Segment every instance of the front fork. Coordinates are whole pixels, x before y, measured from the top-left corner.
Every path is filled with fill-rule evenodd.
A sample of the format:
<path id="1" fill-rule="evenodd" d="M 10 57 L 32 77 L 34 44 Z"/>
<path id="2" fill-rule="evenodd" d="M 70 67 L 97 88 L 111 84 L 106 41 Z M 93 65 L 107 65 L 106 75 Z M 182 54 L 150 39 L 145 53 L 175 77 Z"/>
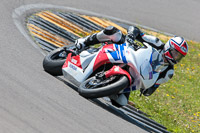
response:
<path id="1" fill-rule="evenodd" d="M 108 78 L 113 75 L 123 75 L 127 76 L 127 77 L 129 80 L 130 86 L 132 84 L 132 80 L 131 76 L 127 71 L 123 69 L 119 66 L 115 66 L 117 65 L 114 66 L 109 70 L 104 73 L 98 73 L 96 76 L 96 78 L 100 78 L 98 79 L 104 78 Z"/>

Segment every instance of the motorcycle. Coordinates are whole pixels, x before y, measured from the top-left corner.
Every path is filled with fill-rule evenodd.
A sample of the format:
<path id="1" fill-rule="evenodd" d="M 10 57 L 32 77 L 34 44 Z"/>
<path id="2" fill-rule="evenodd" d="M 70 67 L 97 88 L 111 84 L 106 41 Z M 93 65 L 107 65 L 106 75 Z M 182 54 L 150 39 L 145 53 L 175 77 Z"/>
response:
<path id="1" fill-rule="evenodd" d="M 131 44 L 126 41 L 124 44 L 110 44 L 104 43 L 98 48 L 93 48 L 91 47 L 80 52 L 73 46 L 67 46 L 61 47 L 53 51 L 46 55 L 43 61 L 43 66 L 44 70 L 52 75 L 57 76 L 64 75 L 64 77 L 78 87 L 78 91 L 81 96 L 88 98 L 96 98 L 118 94 L 140 89 L 146 89 L 150 87 L 155 83 L 157 78 L 158 78 L 159 74 L 155 74 L 156 72 L 154 68 L 155 64 L 160 62 L 152 62 L 152 56 L 159 52 L 146 43 L 142 46 L 138 48 L 138 46 Z"/>

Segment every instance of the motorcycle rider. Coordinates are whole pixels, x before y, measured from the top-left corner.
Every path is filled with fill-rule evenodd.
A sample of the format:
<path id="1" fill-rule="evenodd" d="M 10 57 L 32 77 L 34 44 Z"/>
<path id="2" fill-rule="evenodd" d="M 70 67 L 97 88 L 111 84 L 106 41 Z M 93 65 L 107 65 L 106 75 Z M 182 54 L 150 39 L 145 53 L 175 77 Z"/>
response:
<path id="1" fill-rule="evenodd" d="M 174 71 L 174 65 L 176 64 L 187 54 L 188 50 L 188 45 L 184 38 L 180 37 L 174 37 L 168 40 L 169 41 L 165 44 L 160 40 L 157 37 L 149 35 L 144 34 L 138 27 L 131 26 L 128 28 L 127 35 L 123 35 L 122 32 L 115 27 L 111 26 L 109 26 L 103 30 L 98 33 L 93 34 L 84 38 L 79 38 L 81 39 L 76 40 L 75 45 L 78 50 L 82 51 L 87 46 L 105 42 L 111 42 L 117 44 L 122 44 L 126 41 L 130 43 L 132 43 L 135 39 L 143 43 L 146 42 L 158 51 L 159 51 L 159 55 L 156 55 L 161 57 L 163 62 L 163 66 L 162 70 L 159 71 L 159 76 L 157 80 L 153 86 L 147 89 L 140 89 L 141 93 L 145 96 L 149 96 L 155 92 L 155 91 L 159 86 L 161 84 L 166 82 L 173 77 Z M 128 93 L 124 93 L 110 96 L 111 102 L 116 106 L 120 107 L 126 105 L 128 102 L 130 92 L 126 92 Z"/>

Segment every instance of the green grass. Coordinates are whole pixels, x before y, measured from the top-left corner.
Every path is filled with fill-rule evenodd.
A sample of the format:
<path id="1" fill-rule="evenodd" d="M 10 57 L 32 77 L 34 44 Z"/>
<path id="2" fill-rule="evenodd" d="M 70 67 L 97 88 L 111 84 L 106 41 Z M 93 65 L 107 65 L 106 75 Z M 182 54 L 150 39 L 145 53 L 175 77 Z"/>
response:
<path id="1" fill-rule="evenodd" d="M 176 133 L 200 133 L 200 83 L 199 79 L 200 73 L 200 43 L 195 42 L 191 41 L 187 41 L 189 45 L 189 52 L 185 58 L 181 60 L 180 64 L 175 65 L 175 73 L 172 79 L 166 83 L 161 85 L 156 91 L 155 93 L 148 97 L 144 96 L 140 97 L 140 91 L 133 91 L 130 96 L 129 100 L 133 102 L 136 107 L 150 116 L 150 118 L 167 127 L 168 131 Z M 147 30 L 143 30 L 145 33 L 156 36 L 161 39 L 165 44 L 170 37 L 162 34 Z"/>
<path id="2" fill-rule="evenodd" d="M 199 79 L 200 73 L 200 43 L 189 41 L 189 53 L 179 64 L 175 65 L 175 74 L 172 79 L 168 82 L 160 86 L 155 93 L 148 97 L 142 96 L 141 98 L 139 95 L 139 91 L 135 91 L 131 93 L 129 100 L 135 103 L 135 106 L 144 112 L 151 116 L 150 118 L 167 127 L 168 131 L 178 133 L 188 133 L 192 132 L 196 133 L 200 132 L 200 83 Z M 166 42 L 168 37 L 161 38 L 163 42 Z M 158 32 L 155 36 L 161 36 Z"/>

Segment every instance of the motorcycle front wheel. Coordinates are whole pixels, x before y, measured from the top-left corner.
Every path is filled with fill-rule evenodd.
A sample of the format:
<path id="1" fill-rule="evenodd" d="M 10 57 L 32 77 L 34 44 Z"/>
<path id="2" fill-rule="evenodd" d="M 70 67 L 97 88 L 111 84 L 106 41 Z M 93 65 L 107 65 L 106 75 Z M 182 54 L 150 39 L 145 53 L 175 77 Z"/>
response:
<path id="1" fill-rule="evenodd" d="M 46 55 L 43 61 L 43 67 L 45 71 L 54 76 L 58 76 L 63 75 L 62 71 L 62 67 L 64 64 L 66 60 L 68 54 L 73 52 L 67 49 L 69 47 L 65 46 L 65 47 L 61 47 L 52 51 Z"/>
<path id="2" fill-rule="evenodd" d="M 113 94 L 116 94 L 122 90 L 128 87 L 129 85 L 129 81 L 127 77 L 123 75 L 115 75 L 105 79 L 98 79 L 94 76 L 81 83 L 81 84 L 78 90 L 79 94 L 86 98 L 97 98 L 107 96 L 109 96 Z"/>

